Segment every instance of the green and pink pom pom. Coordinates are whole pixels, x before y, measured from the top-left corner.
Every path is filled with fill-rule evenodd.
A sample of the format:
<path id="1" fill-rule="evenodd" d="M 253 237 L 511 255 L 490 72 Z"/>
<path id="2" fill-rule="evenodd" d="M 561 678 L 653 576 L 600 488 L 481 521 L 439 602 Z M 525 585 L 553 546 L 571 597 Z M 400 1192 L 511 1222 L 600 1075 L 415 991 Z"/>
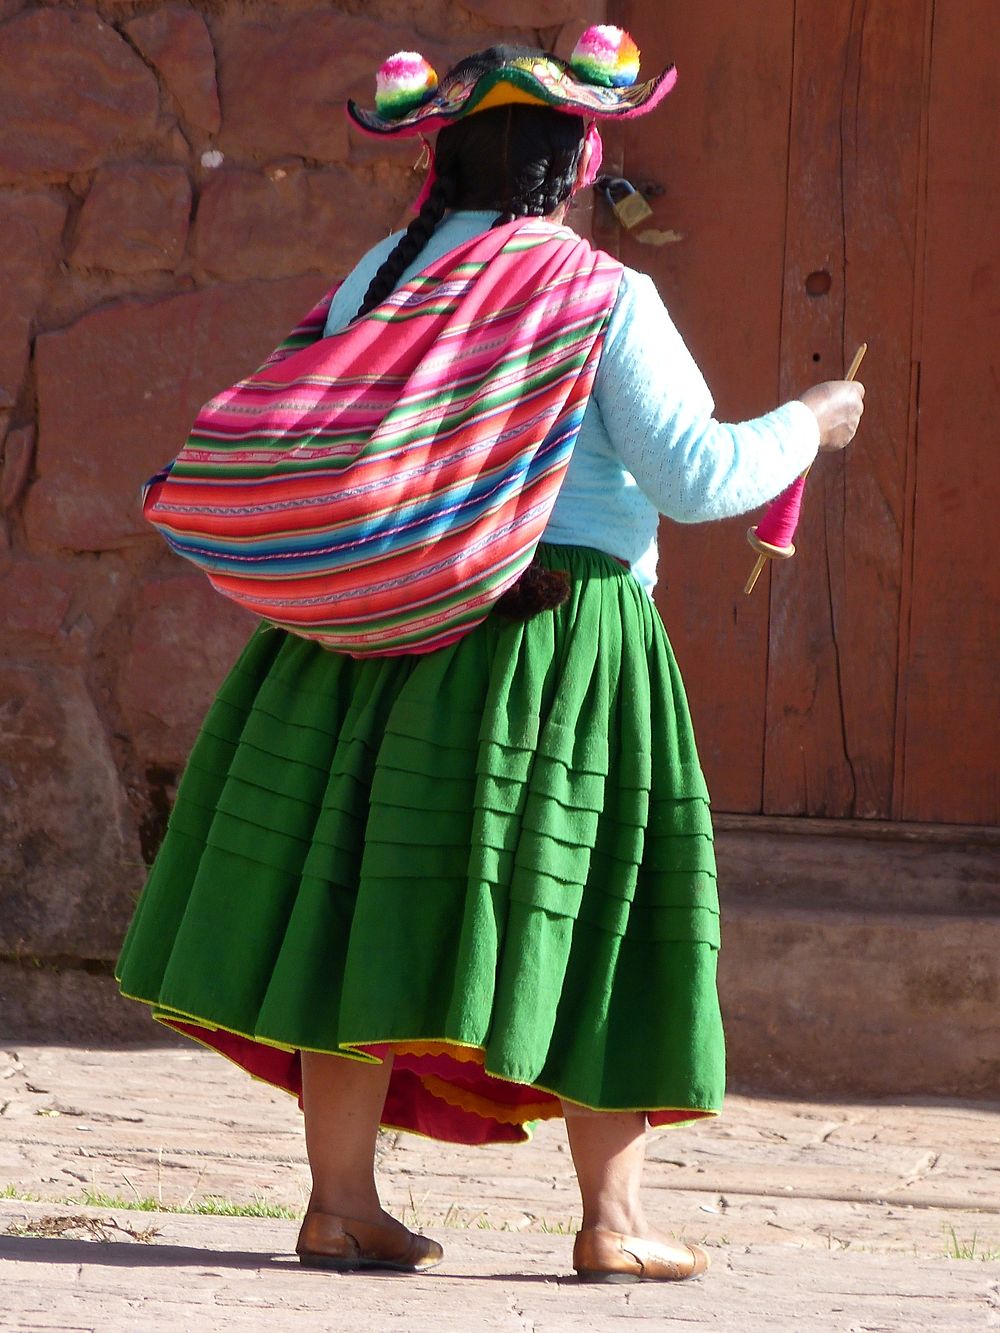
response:
<path id="1" fill-rule="evenodd" d="M 622 29 L 611 25 L 593 25 L 582 34 L 570 58 L 571 67 L 583 81 L 609 87 L 624 87 L 634 84 L 639 74 L 639 51 L 632 37 Z"/>
<path id="2" fill-rule="evenodd" d="M 430 63 L 417 52 L 401 51 L 389 57 L 377 71 L 375 105 L 379 115 L 388 119 L 397 118 L 420 106 L 432 96 L 438 85 L 438 77 Z"/>

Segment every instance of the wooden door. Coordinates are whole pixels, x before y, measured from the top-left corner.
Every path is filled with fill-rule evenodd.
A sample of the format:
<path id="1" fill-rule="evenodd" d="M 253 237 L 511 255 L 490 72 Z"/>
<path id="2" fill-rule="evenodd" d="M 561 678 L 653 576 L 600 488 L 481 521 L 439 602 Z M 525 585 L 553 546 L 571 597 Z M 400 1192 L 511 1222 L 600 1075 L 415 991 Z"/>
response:
<path id="1" fill-rule="evenodd" d="M 651 273 L 714 390 L 722 418 L 753 416 L 819 379 L 840 377 L 860 340 L 871 344 L 862 376 L 869 392 L 863 430 L 846 454 L 822 455 L 810 476 L 795 558 L 774 568 L 749 599 L 741 591 L 751 561 L 743 519 L 689 531 L 663 525 L 659 603 L 685 673 L 716 807 L 733 812 L 980 823 L 997 821 L 1000 748 L 997 620 L 998 564 L 990 549 L 1000 498 L 1000 261 L 1000 93 L 1000 38 L 992 0 L 750 0 L 739 6 L 715 0 L 675 8 L 648 0 L 626 0 L 608 7 L 642 46 L 644 73 L 672 59 L 680 70 L 677 89 L 661 108 L 610 145 L 632 179 L 661 187 L 653 224 L 682 238 L 658 246 L 621 234 L 624 262 Z"/>

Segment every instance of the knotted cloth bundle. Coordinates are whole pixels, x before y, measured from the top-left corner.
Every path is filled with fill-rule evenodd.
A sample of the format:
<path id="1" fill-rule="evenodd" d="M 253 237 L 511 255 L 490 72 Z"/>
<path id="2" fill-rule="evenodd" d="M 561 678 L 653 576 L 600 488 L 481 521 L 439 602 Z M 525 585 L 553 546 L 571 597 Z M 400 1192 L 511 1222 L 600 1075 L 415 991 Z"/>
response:
<path id="1" fill-rule="evenodd" d="M 531 561 L 561 484 L 587 404 L 622 266 L 563 227 L 531 218 L 491 230 L 442 257 L 395 291 L 368 315 L 329 338 L 321 337 L 334 288 L 256 373 L 215 397 L 201 410 L 182 453 L 146 485 L 142 510 L 176 552 L 199 565 L 219 592 L 284 629 L 356 657 L 428 652 L 452 642 L 481 622 Z"/>

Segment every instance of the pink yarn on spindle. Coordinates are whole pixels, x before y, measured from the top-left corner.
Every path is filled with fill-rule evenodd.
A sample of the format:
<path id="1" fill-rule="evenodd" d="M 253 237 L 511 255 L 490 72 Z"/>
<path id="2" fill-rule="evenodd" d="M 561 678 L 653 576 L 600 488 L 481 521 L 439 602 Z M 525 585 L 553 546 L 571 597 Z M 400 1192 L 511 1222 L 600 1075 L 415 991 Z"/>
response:
<path id="1" fill-rule="evenodd" d="M 755 530 L 758 540 L 780 549 L 785 550 L 792 546 L 795 533 L 800 516 L 806 480 L 805 475 L 800 475 L 771 503 Z"/>

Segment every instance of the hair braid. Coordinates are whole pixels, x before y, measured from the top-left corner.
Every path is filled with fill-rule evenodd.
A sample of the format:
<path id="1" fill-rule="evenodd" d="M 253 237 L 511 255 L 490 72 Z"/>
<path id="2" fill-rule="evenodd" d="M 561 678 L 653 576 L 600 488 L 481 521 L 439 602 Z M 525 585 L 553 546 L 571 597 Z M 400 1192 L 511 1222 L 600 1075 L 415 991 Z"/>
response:
<path id="1" fill-rule="evenodd" d="M 501 204 L 501 214 L 493 226 L 501 226 L 522 217 L 545 217 L 551 214 L 569 198 L 575 178 L 581 144 L 560 152 L 556 151 L 546 160 L 530 162 L 509 177 Z"/>
<path id="2" fill-rule="evenodd" d="M 395 288 L 400 278 L 428 242 L 447 209 L 453 201 L 456 191 L 456 183 L 453 177 L 439 175 L 432 186 L 428 198 L 399 241 L 373 277 L 355 317 L 359 318 L 367 314 L 386 299 Z"/>

